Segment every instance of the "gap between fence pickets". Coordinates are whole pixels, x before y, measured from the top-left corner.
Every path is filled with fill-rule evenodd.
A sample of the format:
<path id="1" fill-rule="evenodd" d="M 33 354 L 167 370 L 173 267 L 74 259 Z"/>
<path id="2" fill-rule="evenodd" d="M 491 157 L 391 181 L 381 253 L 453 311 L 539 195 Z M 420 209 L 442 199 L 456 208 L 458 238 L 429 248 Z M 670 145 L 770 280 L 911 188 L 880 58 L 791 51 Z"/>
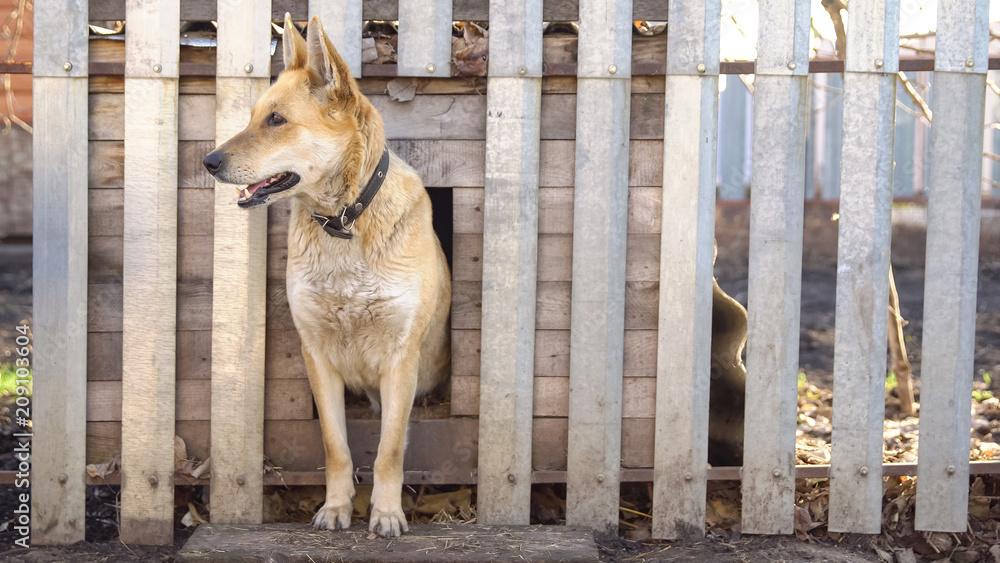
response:
<path id="1" fill-rule="evenodd" d="M 280 472 L 264 476 L 264 486 L 287 486 L 318 485 L 325 484 L 324 472 L 320 471 L 297 471 L 295 472 Z M 469 479 L 455 478 L 440 483 L 432 471 L 404 471 L 404 482 L 411 485 L 428 484 L 476 484 L 475 475 L 470 475 Z M 917 473 L 917 463 L 892 463 L 882 465 L 882 474 L 886 477 L 915 477 Z M 714 467 L 707 470 L 707 480 L 712 481 L 741 481 L 742 467 Z M 829 479 L 830 465 L 798 465 L 796 469 L 796 479 Z M 653 468 L 622 468 L 621 473 L 621 482 L 653 482 Z M 532 474 L 532 483 L 565 483 L 566 471 L 560 470 L 534 470 Z M 970 475 L 1000 475 L 1000 461 L 976 461 L 969 464 Z M 103 478 L 87 477 L 86 485 L 120 485 L 120 474 L 113 474 Z M 176 486 L 199 485 L 211 484 L 209 478 L 194 480 L 179 475 L 176 479 Z M 14 483 L 16 470 L 0 471 L 0 485 L 9 485 Z M 362 482 L 371 482 L 371 472 L 360 472 L 356 472 Z"/>

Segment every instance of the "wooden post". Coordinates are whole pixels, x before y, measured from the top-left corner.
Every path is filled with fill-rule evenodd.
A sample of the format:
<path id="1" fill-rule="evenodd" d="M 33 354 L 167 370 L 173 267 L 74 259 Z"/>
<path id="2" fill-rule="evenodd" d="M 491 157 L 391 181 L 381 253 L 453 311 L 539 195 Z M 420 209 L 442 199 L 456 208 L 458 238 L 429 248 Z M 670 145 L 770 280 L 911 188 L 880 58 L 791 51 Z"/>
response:
<path id="1" fill-rule="evenodd" d="M 915 528 L 922 531 L 964 532 L 967 526 L 970 416 L 974 353 L 981 196 L 982 150 L 988 32 L 988 0 L 939 0 L 934 82 L 933 123 L 931 129 L 930 170 L 921 373 L 921 424 Z"/>
<path id="2" fill-rule="evenodd" d="M 479 486 L 478 519 L 485 524 L 524 525 L 529 524 L 531 485 L 532 421 L 537 263 L 537 235 L 542 54 L 542 5 L 536 1 L 514 0 L 504 3 L 492 3 L 490 10 L 492 57 L 490 61 L 487 100 L 486 170 L 483 236 L 483 275 L 480 410 Z"/>
<path id="3" fill-rule="evenodd" d="M 844 81 L 843 140 L 841 178 L 834 370 L 834 403 L 831 467 L 830 526 L 831 531 L 876 534 L 880 532 L 882 516 L 882 467 L 887 320 L 890 271 L 889 262 L 893 176 L 894 122 L 898 65 L 899 2 L 883 0 L 852 5 L 852 22 L 848 34 Z"/>
<path id="4" fill-rule="evenodd" d="M 125 543 L 173 544 L 175 372 L 177 253 L 177 124 L 179 57 L 179 0 L 162 0 L 158 2 L 128 0 L 125 13 L 129 24 L 126 34 L 123 290 L 122 381 L 122 481 L 121 538 Z"/>
<path id="5" fill-rule="evenodd" d="M 399 0 L 398 11 L 399 21 L 397 55 L 397 76 L 434 77 L 451 77 L 452 0 Z"/>
<path id="6" fill-rule="evenodd" d="M 582 0 L 580 4 L 572 277 L 570 375 L 567 492 L 567 523 L 605 531 L 617 529 L 621 460 L 621 433 L 629 131 L 631 80 L 631 0 Z"/>
<path id="7" fill-rule="evenodd" d="M 751 216 L 749 254 L 747 371 L 743 495 L 743 532 L 761 534 L 787 534 L 793 532 L 796 398 L 797 390 L 804 182 L 805 178 L 805 134 L 807 119 L 806 89 L 810 11 L 810 0 L 762 0 L 754 89 Z"/>
<path id="8" fill-rule="evenodd" d="M 361 79 L 363 18 L 362 14 L 363 0 L 308 0 L 308 9 L 309 17 L 320 16 L 324 31 L 333 43 L 341 57 L 347 63 L 353 77 Z"/>
<path id="9" fill-rule="evenodd" d="M 212 518 L 217 523 L 260 523 L 262 516 L 264 349 L 266 296 L 266 211 L 263 207 L 246 210 L 237 207 L 234 185 L 217 183 L 215 201 L 212 348 L 211 454 L 212 458 Z M 216 91 L 216 142 L 222 143 L 243 129 L 247 122 L 252 104 L 268 88 L 270 71 L 270 0 L 221 0 L 218 6 L 219 22 Z"/>
<path id="10" fill-rule="evenodd" d="M 709 391 L 711 360 L 716 159 L 718 119 L 719 29 L 721 2 L 695 3 L 671 2 L 669 21 L 679 23 L 668 37 L 663 162 L 664 176 L 660 254 L 657 372 L 653 507 L 653 536 L 659 538 L 703 537 L 704 531 L 707 476 Z"/>
<path id="11" fill-rule="evenodd" d="M 33 137 L 33 359 L 32 544 L 70 544 L 85 539 L 85 488 L 86 408 L 88 232 L 88 52 L 87 1 L 35 0 L 34 7 L 35 27 L 52 33 L 46 40 L 35 42 L 33 77 L 34 132 Z"/>

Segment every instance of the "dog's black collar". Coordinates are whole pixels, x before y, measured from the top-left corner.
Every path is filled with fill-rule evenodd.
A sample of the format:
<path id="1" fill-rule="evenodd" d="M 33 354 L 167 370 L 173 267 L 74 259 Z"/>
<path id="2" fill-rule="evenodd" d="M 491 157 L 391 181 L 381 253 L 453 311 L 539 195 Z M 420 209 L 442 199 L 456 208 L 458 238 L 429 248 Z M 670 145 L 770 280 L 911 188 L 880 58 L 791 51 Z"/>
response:
<path id="1" fill-rule="evenodd" d="M 344 207 L 339 215 L 327 216 L 317 213 L 312 213 L 311 217 L 321 226 L 326 233 L 336 238 L 349 239 L 353 237 L 351 231 L 357 218 L 367 208 L 385 180 L 389 165 L 389 151 L 387 145 L 383 151 L 382 156 L 374 173 L 354 204 Z"/>

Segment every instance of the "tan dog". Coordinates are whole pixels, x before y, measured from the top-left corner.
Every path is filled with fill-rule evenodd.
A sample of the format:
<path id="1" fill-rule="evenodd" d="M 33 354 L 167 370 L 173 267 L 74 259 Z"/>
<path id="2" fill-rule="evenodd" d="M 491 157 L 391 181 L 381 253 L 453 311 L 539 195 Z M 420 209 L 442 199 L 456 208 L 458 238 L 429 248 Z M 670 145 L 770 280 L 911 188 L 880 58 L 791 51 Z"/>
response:
<path id="1" fill-rule="evenodd" d="M 238 206 L 251 207 L 293 198 L 288 237 L 287 293 L 320 419 L 326 454 L 326 502 L 313 519 L 314 528 L 348 529 L 353 508 L 354 468 L 346 439 L 344 387 L 367 393 L 376 409 L 381 404 L 381 437 L 374 469 L 370 530 L 390 538 L 408 530 L 402 507 L 403 461 L 408 418 L 415 398 L 444 382 L 450 370 L 449 329 L 450 273 L 439 242 L 433 230 L 431 202 L 416 172 L 387 149 L 381 116 L 362 93 L 316 17 L 311 19 L 305 41 L 286 14 L 284 29 L 284 72 L 254 106 L 248 127 L 204 158 L 205 165 L 219 181 L 241 184 Z"/>

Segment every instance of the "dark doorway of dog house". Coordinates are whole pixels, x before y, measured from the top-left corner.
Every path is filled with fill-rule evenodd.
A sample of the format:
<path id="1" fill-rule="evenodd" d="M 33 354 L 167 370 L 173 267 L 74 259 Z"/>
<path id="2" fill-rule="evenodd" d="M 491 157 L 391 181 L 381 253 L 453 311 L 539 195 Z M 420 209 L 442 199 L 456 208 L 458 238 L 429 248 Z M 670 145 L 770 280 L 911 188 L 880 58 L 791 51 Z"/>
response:
<path id="1" fill-rule="evenodd" d="M 440 241 L 448 262 L 449 268 L 453 268 L 453 188 L 444 188 L 434 187 L 427 189 L 433 207 L 433 223 L 434 229 Z"/>

